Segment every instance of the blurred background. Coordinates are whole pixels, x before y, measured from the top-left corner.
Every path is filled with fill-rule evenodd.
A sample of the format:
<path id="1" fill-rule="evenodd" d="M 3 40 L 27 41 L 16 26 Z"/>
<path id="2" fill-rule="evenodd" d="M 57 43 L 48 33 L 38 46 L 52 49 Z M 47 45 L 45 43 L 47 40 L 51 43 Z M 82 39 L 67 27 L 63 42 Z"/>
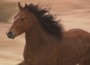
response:
<path id="1" fill-rule="evenodd" d="M 90 0 L 0 0 L 0 65 L 15 65 L 22 61 L 23 59 L 23 51 L 25 43 L 24 36 L 25 35 L 22 35 L 13 40 L 7 38 L 6 33 L 12 24 L 13 23 L 13 19 L 16 14 L 18 11 L 18 9 L 17 2 L 21 2 L 21 3 L 23 7 L 25 3 L 30 4 L 28 3 L 32 3 L 36 4 L 39 3 L 40 5 L 41 6 L 49 8 L 51 8 L 50 12 L 54 15 L 55 15 L 58 17 L 55 19 L 60 20 L 61 20 L 61 22 L 64 28 L 64 30 L 66 30 L 74 28 L 78 28 L 83 29 L 89 32 L 90 32 Z"/>

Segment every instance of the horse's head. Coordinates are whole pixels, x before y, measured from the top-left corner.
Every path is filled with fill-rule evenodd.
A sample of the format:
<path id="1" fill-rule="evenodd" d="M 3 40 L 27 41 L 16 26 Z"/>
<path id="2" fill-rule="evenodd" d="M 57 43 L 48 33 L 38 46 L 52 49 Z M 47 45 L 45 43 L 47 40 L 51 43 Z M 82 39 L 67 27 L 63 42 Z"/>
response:
<path id="1" fill-rule="evenodd" d="M 18 3 L 19 11 L 15 17 L 14 18 L 14 22 L 10 29 L 9 28 L 9 32 L 7 34 L 8 37 L 12 39 L 21 34 L 25 32 L 26 32 L 31 29 L 32 21 L 31 23 L 32 19 L 29 14 L 31 13 L 26 9 L 27 5 L 26 3 L 25 6 L 26 7 L 23 7 L 19 4 L 21 3 Z"/>
<path id="2" fill-rule="evenodd" d="M 25 4 L 25 7 L 23 7 L 19 4 L 21 3 L 18 3 L 19 11 L 17 15 L 15 16 L 13 25 L 11 27 L 8 33 L 7 34 L 8 37 L 13 39 L 14 38 L 19 35 L 25 32 L 26 33 L 30 33 L 32 28 L 33 28 L 35 31 L 39 29 L 36 28 L 39 28 L 40 31 L 40 28 L 44 30 L 45 32 L 49 32 L 47 33 L 58 38 L 61 38 L 62 37 L 62 33 L 63 29 L 62 30 L 62 25 L 59 24 L 58 21 L 56 21 L 54 16 L 49 13 L 49 9 L 48 11 L 47 8 L 41 8 L 37 5 L 33 5 L 31 2 L 29 5 Z"/>

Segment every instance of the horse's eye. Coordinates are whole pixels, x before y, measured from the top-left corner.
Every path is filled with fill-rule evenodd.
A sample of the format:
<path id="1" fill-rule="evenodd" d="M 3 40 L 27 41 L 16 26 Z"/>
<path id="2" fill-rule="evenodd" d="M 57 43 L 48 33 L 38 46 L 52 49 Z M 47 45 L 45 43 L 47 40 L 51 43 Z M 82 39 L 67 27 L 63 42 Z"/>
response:
<path id="1" fill-rule="evenodd" d="M 22 19 L 19 21 L 24 21 L 24 19 Z"/>

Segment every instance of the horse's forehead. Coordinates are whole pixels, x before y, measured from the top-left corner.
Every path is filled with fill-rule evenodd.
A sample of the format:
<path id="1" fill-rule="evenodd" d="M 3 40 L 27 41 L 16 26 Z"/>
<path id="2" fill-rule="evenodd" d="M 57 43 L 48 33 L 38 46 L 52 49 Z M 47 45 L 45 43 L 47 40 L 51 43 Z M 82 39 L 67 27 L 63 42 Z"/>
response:
<path id="1" fill-rule="evenodd" d="M 24 12 L 18 12 L 16 16 L 15 15 L 14 19 L 17 19 L 24 16 L 24 17 L 28 15 Z"/>

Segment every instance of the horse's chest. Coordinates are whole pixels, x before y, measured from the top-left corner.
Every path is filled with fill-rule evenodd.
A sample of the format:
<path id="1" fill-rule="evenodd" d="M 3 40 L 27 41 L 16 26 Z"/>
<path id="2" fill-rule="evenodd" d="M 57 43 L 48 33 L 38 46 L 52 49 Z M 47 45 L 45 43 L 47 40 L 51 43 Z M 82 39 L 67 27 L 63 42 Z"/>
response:
<path id="1" fill-rule="evenodd" d="M 56 47 L 50 47 L 52 48 L 46 47 L 39 49 L 35 49 L 31 50 L 27 48 L 25 49 L 24 53 L 24 57 L 25 61 L 28 61 L 26 62 L 32 65 L 41 65 L 39 64 L 45 65 L 43 64 L 48 65 L 56 65 L 57 55 Z"/>

